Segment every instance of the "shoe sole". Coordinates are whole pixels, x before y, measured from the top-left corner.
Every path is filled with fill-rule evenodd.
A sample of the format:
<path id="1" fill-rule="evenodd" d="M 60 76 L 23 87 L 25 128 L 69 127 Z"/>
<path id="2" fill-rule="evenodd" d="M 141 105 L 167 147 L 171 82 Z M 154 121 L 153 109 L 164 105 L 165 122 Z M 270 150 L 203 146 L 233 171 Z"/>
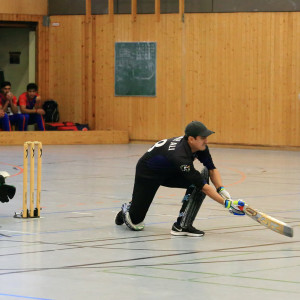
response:
<path id="1" fill-rule="evenodd" d="M 203 234 L 198 234 L 187 232 L 180 232 L 171 230 L 171 234 L 175 236 L 186 236 L 195 237 L 199 237 L 204 236 L 204 232 Z"/>

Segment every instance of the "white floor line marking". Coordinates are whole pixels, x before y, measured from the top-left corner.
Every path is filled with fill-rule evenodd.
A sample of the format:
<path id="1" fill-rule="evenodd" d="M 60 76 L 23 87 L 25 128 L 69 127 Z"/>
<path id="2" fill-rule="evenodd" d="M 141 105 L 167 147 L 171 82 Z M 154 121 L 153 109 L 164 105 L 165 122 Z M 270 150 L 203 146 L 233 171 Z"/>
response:
<path id="1" fill-rule="evenodd" d="M 0 231 L 5 232 L 9 232 L 18 233 L 27 234 L 32 232 L 25 232 L 19 231 L 7 230 L 1 229 Z"/>

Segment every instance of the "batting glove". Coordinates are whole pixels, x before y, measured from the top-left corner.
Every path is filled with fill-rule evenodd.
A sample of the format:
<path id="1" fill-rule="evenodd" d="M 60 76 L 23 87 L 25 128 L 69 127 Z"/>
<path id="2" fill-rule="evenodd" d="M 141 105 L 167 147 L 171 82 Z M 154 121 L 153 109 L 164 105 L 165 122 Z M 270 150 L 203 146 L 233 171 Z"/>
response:
<path id="1" fill-rule="evenodd" d="M 218 188 L 217 191 L 221 197 L 225 200 L 227 199 L 231 199 L 231 197 L 228 191 L 222 186 Z"/>
<path id="2" fill-rule="evenodd" d="M 225 200 L 224 206 L 229 209 L 229 212 L 235 215 L 245 215 L 244 211 L 245 202 L 243 200 L 239 199 L 237 200 Z"/>

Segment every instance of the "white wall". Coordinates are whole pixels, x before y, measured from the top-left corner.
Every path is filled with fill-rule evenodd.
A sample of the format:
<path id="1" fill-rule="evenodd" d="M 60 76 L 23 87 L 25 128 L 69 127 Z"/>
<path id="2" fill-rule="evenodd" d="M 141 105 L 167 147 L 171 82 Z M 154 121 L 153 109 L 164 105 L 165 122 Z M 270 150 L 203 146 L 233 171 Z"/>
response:
<path id="1" fill-rule="evenodd" d="M 0 67 L 4 72 L 5 80 L 11 82 L 12 86 L 12 91 L 18 98 L 20 94 L 26 91 L 26 87 L 29 82 L 29 70 L 28 66 L 29 62 L 29 28 L 0 28 Z M 21 52 L 20 60 L 20 64 L 9 64 L 9 52 Z"/>

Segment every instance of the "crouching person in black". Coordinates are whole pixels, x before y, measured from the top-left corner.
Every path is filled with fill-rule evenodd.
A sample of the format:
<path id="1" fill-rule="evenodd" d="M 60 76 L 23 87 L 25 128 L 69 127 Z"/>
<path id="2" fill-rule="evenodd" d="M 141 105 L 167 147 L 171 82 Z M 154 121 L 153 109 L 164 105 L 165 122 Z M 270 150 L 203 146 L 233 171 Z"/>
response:
<path id="1" fill-rule="evenodd" d="M 215 167 L 207 145 L 208 140 L 208 136 L 215 132 L 207 129 L 203 123 L 197 121 L 193 121 L 186 126 L 184 136 L 176 137 L 159 141 L 144 154 L 139 160 L 136 167 L 136 172 L 132 198 L 131 202 L 122 205 L 122 210 L 117 214 L 115 222 L 118 226 L 124 223 L 132 230 L 139 231 L 144 229 L 144 220 L 148 210 L 159 187 L 164 186 L 174 188 L 182 188 L 186 189 L 186 193 L 182 201 L 182 206 L 177 221 L 172 225 L 171 235 L 203 236 L 204 232 L 193 227 L 193 223 L 204 199 L 207 195 L 214 200 L 229 209 L 230 212 L 237 215 L 244 215 L 243 209 L 245 204 L 242 200 L 232 200 L 230 194 L 224 189 L 219 171 Z M 204 169 L 200 172 L 195 169 L 193 163 L 196 158 L 204 165 Z M 215 187 L 209 186 L 209 177 Z"/>

